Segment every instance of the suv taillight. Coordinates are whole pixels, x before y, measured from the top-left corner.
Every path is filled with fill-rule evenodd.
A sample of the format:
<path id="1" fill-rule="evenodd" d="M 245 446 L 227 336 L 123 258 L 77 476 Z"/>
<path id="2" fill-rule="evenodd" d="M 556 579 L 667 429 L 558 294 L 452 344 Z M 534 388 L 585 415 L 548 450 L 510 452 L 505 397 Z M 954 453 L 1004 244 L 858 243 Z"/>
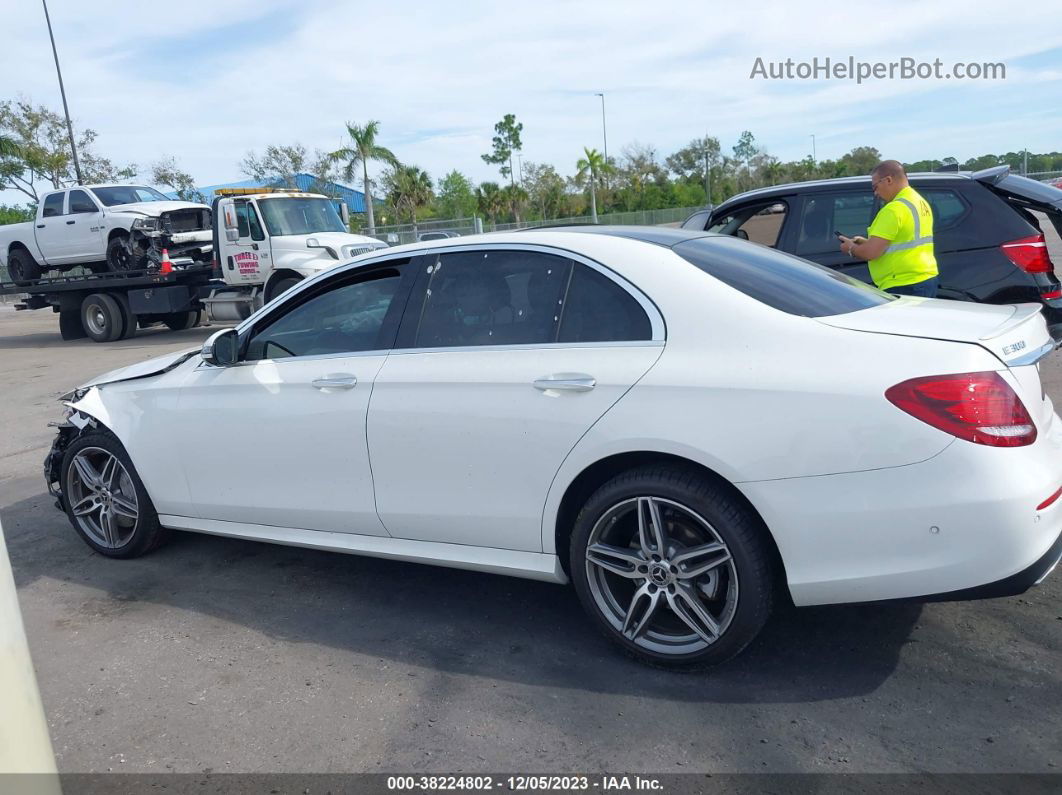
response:
<path id="1" fill-rule="evenodd" d="M 967 441 L 997 447 L 1014 447 L 1032 444 L 1037 436 L 1035 425 L 1020 399 L 1011 387 L 998 373 L 991 371 L 915 378 L 893 386 L 886 391 L 885 397 L 900 409 L 938 429 Z"/>
<path id="2" fill-rule="evenodd" d="M 1028 273 L 1049 273 L 1053 271 L 1053 266 L 1048 253 L 1044 236 L 1039 234 L 1004 243 L 1000 247 L 1003 253 L 1016 265 Z"/>

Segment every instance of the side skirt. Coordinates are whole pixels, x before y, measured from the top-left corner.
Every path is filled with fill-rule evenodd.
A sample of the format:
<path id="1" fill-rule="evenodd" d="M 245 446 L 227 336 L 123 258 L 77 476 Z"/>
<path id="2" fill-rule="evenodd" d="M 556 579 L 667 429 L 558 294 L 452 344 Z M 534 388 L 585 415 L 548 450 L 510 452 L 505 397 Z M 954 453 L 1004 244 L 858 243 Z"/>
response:
<path id="1" fill-rule="evenodd" d="M 472 570 L 562 584 L 569 582 L 556 555 L 453 544 L 279 527 L 167 515 L 159 515 L 159 521 L 163 526 L 174 529 L 300 547 Z"/>

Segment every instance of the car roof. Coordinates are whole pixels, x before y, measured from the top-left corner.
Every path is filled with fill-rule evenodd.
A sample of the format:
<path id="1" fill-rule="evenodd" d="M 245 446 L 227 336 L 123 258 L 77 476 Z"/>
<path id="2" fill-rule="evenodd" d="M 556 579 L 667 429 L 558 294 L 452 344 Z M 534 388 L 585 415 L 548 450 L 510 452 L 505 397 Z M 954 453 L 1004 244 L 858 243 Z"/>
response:
<path id="1" fill-rule="evenodd" d="M 740 201 L 743 203 L 750 199 L 779 197 L 784 195 L 807 192 L 839 186 L 854 186 L 869 185 L 871 181 L 870 175 L 853 176 L 789 183 L 750 190 L 732 197 L 721 203 L 719 207 Z M 911 182 L 947 182 L 957 180 L 973 180 L 972 172 L 915 172 L 907 175 Z"/>

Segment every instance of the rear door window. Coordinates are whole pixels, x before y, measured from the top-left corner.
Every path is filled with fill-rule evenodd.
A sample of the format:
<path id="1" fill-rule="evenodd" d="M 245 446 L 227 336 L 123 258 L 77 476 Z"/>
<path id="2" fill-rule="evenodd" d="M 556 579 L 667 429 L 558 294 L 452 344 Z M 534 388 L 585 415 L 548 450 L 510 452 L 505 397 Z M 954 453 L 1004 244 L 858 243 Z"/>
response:
<path id="1" fill-rule="evenodd" d="M 70 192 L 69 210 L 70 214 L 78 214 L 95 213 L 99 210 L 86 192 L 79 190 L 74 190 Z"/>
<path id="2" fill-rule="evenodd" d="M 846 236 L 865 235 L 874 215 L 875 207 L 875 196 L 868 191 L 847 191 L 834 193 L 817 193 L 806 196 L 803 200 L 800 212 L 800 219 L 796 231 L 795 253 L 802 256 L 837 253 L 839 244 L 835 232 L 839 231 Z"/>
<path id="3" fill-rule="evenodd" d="M 572 262 L 566 258 L 530 251 L 486 251 L 478 250 L 439 255 L 435 260 L 427 287 L 419 325 L 413 346 L 419 348 L 457 347 L 491 345 L 532 345 L 556 342 L 565 291 L 568 284 Z"/>
<path id="4" fill-rule="evenodd" d="M 929 202 L 933 215 L 934 234 L 954 227 L 960 223 L 969 211 L 968 205 L 962 199 L 956 190 L 948 189 L 924 188 L 918 192 Z"/>
<path id="5" fill-rule="evenodd" d="M 609 277 L 583 264 L 576 263 L 572 275 L 564 305 L 558 342 L 640 341 L 653 339 L 650 319 L 640 304 L 630 293 Z"/>

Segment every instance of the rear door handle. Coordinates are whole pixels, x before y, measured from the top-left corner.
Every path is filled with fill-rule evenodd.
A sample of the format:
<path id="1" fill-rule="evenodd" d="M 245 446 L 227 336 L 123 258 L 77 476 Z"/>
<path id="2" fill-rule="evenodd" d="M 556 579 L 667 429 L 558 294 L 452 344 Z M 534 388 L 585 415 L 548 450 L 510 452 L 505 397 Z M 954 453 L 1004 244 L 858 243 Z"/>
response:
<path id="1" fill-rule="evenodd" d="M 349 390 L 355 387 L 357 380 L 355 376 L 347 374 L 331 374 L 311 381 L 311 385 L 315 388 L 321 390 L 335 389 L 336 390 Z"/>
<path id="2" fill-rule="evenodd" d="M 44 224 L 38 224 L 37 223 L 36 228 L 41 229 L 45 228 L 47 226 Z"/>
<path id="3" fill-rule="evenodd" d="M 544 391 L 549 390 L 558 390 L 584 392 L 592 390 L 596 384 L 596 379 L 589 375 L 581 373 L 558 373 L 536 379 L 533 383 L 534 388 Z"/>
<path id="4" fill-rule="evenodd" d="M 76 223 L 76 221 L 74 220 L 69 220 L 65 223 L 68 225 L 71 225 Z"/>

